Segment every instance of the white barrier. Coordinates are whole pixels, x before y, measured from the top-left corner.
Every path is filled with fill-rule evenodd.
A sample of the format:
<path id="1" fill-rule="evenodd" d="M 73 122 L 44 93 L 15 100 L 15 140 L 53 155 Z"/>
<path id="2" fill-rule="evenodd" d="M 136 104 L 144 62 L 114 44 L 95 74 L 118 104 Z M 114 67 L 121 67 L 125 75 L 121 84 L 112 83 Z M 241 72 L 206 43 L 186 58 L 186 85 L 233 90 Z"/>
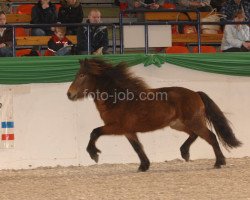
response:
<path id="1" fill-rule="evenodd" d="M 60 84 L 35 84 L 11 86 L 0 85 L 0 92 L 9 87 L 13 89 L 13 112 L 15 123 L 15 147 L 12 149 L 0 149 L 0 169 L 10 169 L 33 168 L 43 166 L 53 166 L 60 165 L 64 166 L 73 165 L 90 165 L 95 163 L 90 158 L 86 151 L 86 147 L 89 140 L 89 133 L 95 128 L 103 124 L 93 102 L 89 100 L 76 102 L 69 101 L 66 96 L 66 92 L 70 83 L 64 83 Z M 250 136 L 249 132 L 250 106 L 250 77 L 245 77 L 227 76 L 196 71 L 183 68 L 168 64 L 164 64 L 160 69 L 154 66 L 150 66 L 146 68 L 141 65 L 135 66 L 130 69 L 143 78 L 151 87 L 178 86 L 183 86 L 198 91 L 204 91 L 218 104 L 232 123 L 236 135 L 244 144 L 241 148 L 235 149 L 230 153 L 223 149 L 226 157 L 239 157 L 250 156 Z M 151 133 L 139 134 L 141 141 L 144 146 L 145 151 L 151 161 L 163 161 L 181 158 L 179 148 L 188 136 L 184 133 L 173 130 L 169 128 L 165 128 Z M 136 154 L 124 136 L 103 136 L 97 141 L 97 146 L 102 152 L 100 155 L 99 163 L 123 163 L 140 162 Z M 190 147 L 191 159 L 206 158 L 214 158 L 214 154 L 212 148 L 200 138 Z"/>

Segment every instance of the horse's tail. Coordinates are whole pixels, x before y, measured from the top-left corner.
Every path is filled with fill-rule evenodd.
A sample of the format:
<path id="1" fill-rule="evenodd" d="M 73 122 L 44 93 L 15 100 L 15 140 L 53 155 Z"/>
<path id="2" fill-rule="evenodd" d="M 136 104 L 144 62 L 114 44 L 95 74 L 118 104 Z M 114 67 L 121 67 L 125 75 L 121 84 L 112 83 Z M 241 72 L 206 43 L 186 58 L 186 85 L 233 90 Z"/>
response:
<path id="1" fill-rule="evenodd" d="M 229 122 L 228 120 L 220 109 L 215 103 L 208 95 L 203 92 L 197 92 L 200 96 L 205 106 L 205 110 L 206 116 L 207 119 L 209 124 L 212 124 L 220 141 L 222 142 L 223 146 L 227 147 L 234 148 L 241 146 L 242 144 L 235 136 L 235 135 L 232 130 L 232 129 L 229 124 Z"/>

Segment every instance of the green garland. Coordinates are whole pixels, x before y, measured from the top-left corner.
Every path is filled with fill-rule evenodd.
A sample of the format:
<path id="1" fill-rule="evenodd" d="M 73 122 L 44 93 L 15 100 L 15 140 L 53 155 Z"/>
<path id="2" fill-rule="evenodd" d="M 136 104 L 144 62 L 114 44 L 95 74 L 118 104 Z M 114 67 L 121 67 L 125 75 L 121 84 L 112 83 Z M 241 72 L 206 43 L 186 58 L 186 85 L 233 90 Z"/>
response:
<path id="1" fill-rule="evenodd" d="M 250 76 L 250 53 L 217 53 L 215 54 L 147 54 L 149 55 L 141 54 L 128 54 L 104 55 L 100 57 L 116 64 L 120 62 L 127 62 L 128 66 L 133 66 L 138 64 L 142 64 L 146 67 L 150 65 L 154 65 L 160 68 L 164 62 L 169 63 L 186 68 L 208 72 L 230 75 L 246 76 Z M 68 82 L 72 81 L 79 67 L 79 59 L 85 59 L 93 56 L 84 55 L 79 56 L 41 57 L 27 57 L 5 58 L 0 58 L 0 84 L 16 84 L 39 83 L 49 83 Z"/>

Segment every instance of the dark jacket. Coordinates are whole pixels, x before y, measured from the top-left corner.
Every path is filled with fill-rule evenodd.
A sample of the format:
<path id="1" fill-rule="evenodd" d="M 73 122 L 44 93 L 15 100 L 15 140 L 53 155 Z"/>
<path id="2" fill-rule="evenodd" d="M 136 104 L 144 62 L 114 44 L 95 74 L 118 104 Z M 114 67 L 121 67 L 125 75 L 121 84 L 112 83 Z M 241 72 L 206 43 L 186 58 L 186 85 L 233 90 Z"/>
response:
<path id="1" fill-rule="evenodd" d="M 229 20 L 233 20 L 234 16 L 237 12 L 239 10 L 243 8 L 247 19 L 250 20 L 250 1 L 248 0 L 241 0 L 241 3 L 239 5 L 234 2 L 236 1 L 232 0 L 227 0 L 226 2 L 222 4 L 222 9 L 221 7 L 220 13 L 226 15 L 226 19 Z"/>
<path id="2" fill-rule="evenodd" d="M 75 4 L 72 6 L 70 6 L 68 5 L 66 0 L 62 0 L 64 1 L 61 1 L 62 7 L 60 7 L 58 15 L 58 21 L 62 23 L 81 23 L 83 19 L 84 15 L 83 14 L 83 10 L 81 5 L 79 1 L 80 0 L 77 0 Z M 66 29 L 71 30 L 72 30 L 73 34 L 76 34 L 76 27 L 69 27 Z"/>
<path id="3" fill-rule="evenodd" d="M 72 43 L 66 36 L 61 40 L 55 35 L 54 34 L 48 42 L 48 50 L 51 50 L 49 51 L 55 52 L 64 47 L 64 44 L 67 43 L 68 45 L 72 45 Z"/>
<path id="4" fill-rule="evenodd" d="M 12 47 L 12 42 L 13 36 L 12 29 L 8 28 L 4 31 L 3 36 L 0 36 L 0 44 L 4 43 L 5 45 L 6 43 L 6 47 Z"/>
<path id="5" fill-rule="evenodd" d="M 56 8 L 54 4 L 50 3 L 49 2 L 49 7 L 45 9 L 43 9 L 40 0 L 32 9 L 31 20 L 31 24 L 55 24 L 57 21 Z M 41 29 L 45 30 L 49 30 L 52 28 L 50 27 L 44 27 Z"/>
<path id="6" fill-rule="evenodd" d="M 91 26 L 90 29 L 90 51 L 93 52 L 100 48 L 101 47 L 103 47 L 103 51 L 104 53 L 107 51 L 109 43 L 108 35 L 108 31 L 106 26 Z M 88 42 L 88 33 L 87 28 L 86 26 L 82 26 L 78 28 L 77 35 L 77 48 L 78 52 L 85 51 L 87 51 L 88 47 L 87 40 Z M 87 23 L 89 23 L 89 20 L 87 20 Z"/>

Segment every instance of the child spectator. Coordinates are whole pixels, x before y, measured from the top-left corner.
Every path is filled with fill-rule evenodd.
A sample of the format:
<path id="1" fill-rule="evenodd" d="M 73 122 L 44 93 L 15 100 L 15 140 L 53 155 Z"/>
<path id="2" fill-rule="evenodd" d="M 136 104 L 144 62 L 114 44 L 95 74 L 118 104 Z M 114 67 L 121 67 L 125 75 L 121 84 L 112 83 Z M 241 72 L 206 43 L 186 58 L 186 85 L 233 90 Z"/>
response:
<path id="1" fill-rule="evenodd" d="M 61 1 L 62 7 L 60 7 L 58 15 L 58 21 L 61 23 L 81 23 L 83 19 L 83 10 L 79 0 L 63 0 Z M 77 31 L 77 27 L 75 27 L 69 26 L 71 27 L 67 27 L 67 34 L 72 35 L 76 35 Z"/>
<path id="2" fill-rule="evenodd" d="M 48 42 L 48 49 L 50 53 L 48 54 L 50 55 L 54 55 L 58 56 L 69 55 L 71 54 L 71 49 L 73 45 L 71 41 L 65 36 L 66 34 L 66 27 L 55 27 L 55 31 L 54 34 Z"/>
<path id="3" fill-rule="evenodd" d="M 39 0 L 37 4 L 32 8 L 31 20 L 31 24 L 55 24 L 57 21 L 56 9 L 55 5 L 50 2 L 50 0 Z M 42 27 L 40 28 L 32 28 L 31 33 L 32 36 L 39 36 L 52 35 L 52 27 Z"/>
<path id="4" fill-rule="evenodd" d="M 9 57 L 13 56 L 12 51 L 12 40 L 13 38 L 12 29 L 1 27 L 0 28 L 0 57 Z M 6 15 L 4 11 L 0 11 L 0 25 L 5 25 L 6 23 Z"/>
<path id="5" fill-rule="evenodd" d="M 222 41 L 221 50 L 224 52 L 249 52 L 250 50 L 250 29 L 248 25 L 246 24 L 230 24 L 225 26 L 224 33 Z M 243 11 L 241 10 L 237 12 L 234 18 L 234 21 L 237 22 L 243 22 L 245 19 L 245 15 Z"/>
<path id="6" fill-rule="evenodd" d="M 101 53 L 107 53 L 109 41 L 108 38 L 108 34 L 107 27 L 105 26 L 90 26 L 90 53 L 95 54 L 101 50 Z M 77 37 L 77 48 L 78 54 L 86 54 L 88 49 L 88 31 L 86 26 L 82 26 L 78 28 Z M 92 9 L 89 14 L 86 22 L 89 23 L 93 24 L 97 24 L 101 22 L 101 12 L 97 9 Z"/>

